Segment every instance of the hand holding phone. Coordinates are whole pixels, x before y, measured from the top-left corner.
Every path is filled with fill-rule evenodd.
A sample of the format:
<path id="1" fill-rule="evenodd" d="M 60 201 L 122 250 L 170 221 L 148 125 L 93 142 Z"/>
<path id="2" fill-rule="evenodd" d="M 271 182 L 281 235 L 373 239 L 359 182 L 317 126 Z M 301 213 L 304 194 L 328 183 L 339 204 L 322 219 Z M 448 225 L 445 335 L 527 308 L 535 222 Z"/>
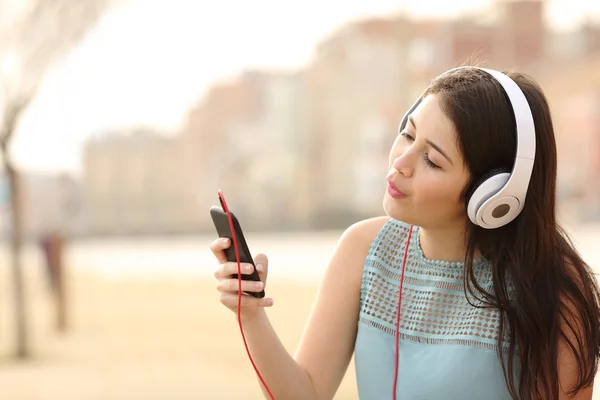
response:
<path id="1" fill-rule="evenodd" d="M 215 226 L 217 233 L 220 238 L 228 238 L 231 244 L 225 251 L 228 262 L 237 263 L 235 248 L 233 241 L 233 236 L 227 212 L 222 207 L 213 206 L 210 210 L 211 217 Z M 235 215 L 229 210 L 228 210 L 232 220 L 235 237 L 238 245 L 239 257 L 239 262 L 253 265 L 253 270 L 251 274 L 242 274 L 242 280 L 261 281 L 259 275 L 245 239 L 244 235 L 239 222 Z M 262 290 L 258 292 L 245 291 L 244 293 L 257 298 L 264 298 L 266 292 Z M 237 279 L 239 274 L 232 274 L 232 278 Z"/>

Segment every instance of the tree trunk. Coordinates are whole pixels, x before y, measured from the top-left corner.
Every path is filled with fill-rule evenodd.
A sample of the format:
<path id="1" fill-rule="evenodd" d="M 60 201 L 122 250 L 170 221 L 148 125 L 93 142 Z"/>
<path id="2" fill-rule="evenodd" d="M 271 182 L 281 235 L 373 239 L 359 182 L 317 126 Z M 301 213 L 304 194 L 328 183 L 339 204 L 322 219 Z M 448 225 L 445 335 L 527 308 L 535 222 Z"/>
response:
<path id="1" fill-rule="evenodd" d="M 12 264 L 14 308 L 15 314 L 15 349 L 17 358 L 25 358 L 29 356 L 27 315 L 26 306 L 26 298 L 24 290 L 24 284 L 21 252 L 22 242 L 22 204 L 20 182 L 18 173 L 8 160 L 5 150 L 4 153 L 4 167 L 9 179 L 10 197 L 11 223 L 10 247 Z"/>
<path id="2" fill-rule="evenodd" d="M 8 105 L 5 110 L 3 124 L 0 128 L 0 146 L 2 154 L 4 169 L 9 181 L 10 239 L 10 247 L 13 281 L 13 294 L 15 325 L 15 356 L 20 359 L 26 358 L 30 355 L 27 311 L 21 252 L 23 237 L 23 205 L 20 181 L 18 172 L 12 162 L 9 152 L 11 139 L 18 124 L 19 118 L 33 96 L 28 96 Z"/>
<path id="3" fill-rule="evenodd" d="M 13 276 L 16 340 L 16 355 L 19 359 L 29 356 L 28 339 L 28 317 L 25 299 L 21 253 L 23 237 L 23 203 L 20 177 L 10 158 L 9 145 L 23 112 L 36 94 L 39 84 L 50 67 L 70 50 L 82 41 L 84 37 L 98 21 L 113 1 L 109 0 L 82 1 L 78 0 L 39 0 L 32 3 L 29 12 L 20 15 L 18 21 L 5 21 L 11 24 L 6 27 L 7 41 L 2 41 L 3 46 L 8 43 L 7 56 L 14 50 L 19 70 L 10 76 L 4 77 L 0 83 L 6 91 L 0 117 L 0 145 L 5 171 L 8 177 L 10 193 L 11 235 L 10 246 Z"/>

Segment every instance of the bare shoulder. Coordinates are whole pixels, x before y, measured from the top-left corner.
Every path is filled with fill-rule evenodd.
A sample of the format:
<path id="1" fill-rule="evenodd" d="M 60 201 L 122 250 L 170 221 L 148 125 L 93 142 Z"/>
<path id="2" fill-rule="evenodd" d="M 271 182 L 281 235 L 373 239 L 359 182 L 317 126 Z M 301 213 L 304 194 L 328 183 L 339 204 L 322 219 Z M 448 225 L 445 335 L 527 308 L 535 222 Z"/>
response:
<path id="1" fill-rule="evenodd" d="M 356 223 L 347 228 L 341 236 L 338 242 L 338 247 L 344 247 L 345 250 L 350 250 L 354 253 L 368 251 L 372 243 L 376 236 L 387 222 L 390 220 L 390 217 L 384 216 L 362 220 Z"/>
<path id="2" fill-rule="evenodd" d="M 386 217 L 377 217 L 363 220 L 356 223 L 347 228 L 338 240 L 328 266 L 325 278 L 333 275 L 338 276 L 342 273 L 349 289 L 353 287 L 357 290 L 356 294 L 360 295 L 360 284 L 362 277 L 364 263 L 370 249 L 377 235 L 390 218 Z"/>

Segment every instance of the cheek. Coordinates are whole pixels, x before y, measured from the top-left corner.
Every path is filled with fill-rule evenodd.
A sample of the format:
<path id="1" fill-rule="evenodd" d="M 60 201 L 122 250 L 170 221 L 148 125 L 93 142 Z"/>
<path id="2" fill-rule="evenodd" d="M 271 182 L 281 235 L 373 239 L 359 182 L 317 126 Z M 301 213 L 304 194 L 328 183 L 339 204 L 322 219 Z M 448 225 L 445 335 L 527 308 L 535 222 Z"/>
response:
<path id="1" fill-rule="evenodd" d="M 461 196 L 463 188 L 462 180 L 452 179 L 439 173 L 432 174 L 426 179 L 422 179 L 417 185 L 415 192 L 418 197 L 418 201 L 425 206 L 446 209 L 454 209 L 458 207 L 463 207 Z"/>

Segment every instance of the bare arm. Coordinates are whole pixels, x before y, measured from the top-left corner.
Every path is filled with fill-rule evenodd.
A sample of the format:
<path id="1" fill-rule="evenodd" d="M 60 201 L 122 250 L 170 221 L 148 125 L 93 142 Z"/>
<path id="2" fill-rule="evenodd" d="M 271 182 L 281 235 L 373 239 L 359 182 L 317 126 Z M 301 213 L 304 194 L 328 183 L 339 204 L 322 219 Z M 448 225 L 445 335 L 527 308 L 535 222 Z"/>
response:
<path id="1" fill-rule="evenodd" d="M 350 227 L 340 239 L 331 260 L 314 304 L 313 309 L 295 357 L 296 361 L 305 369 L 310 377 L 318 399 L 331 399 L 335 394 L 345 374 L 353 353 L 357 329 L 360 300 L 360 291 L 364 261 L 375 237 L 388 218 L 377 218 L 360 222 Z"/>
<path id="2" fill-rule="evenodd" d="M 290 355 L 281 342 L 264 311 L 260 310 L 258 315 L 249 322 L 244 324 L 244 329 L 250 351 L 257 367 L 275 399 L 317 399 L 318 397 L 307 373 Z M 261 387 L 266 399 L 270 398 L 262 383 Z"/>
<path id="3" fill-rule="evenodd" d="M 297 352 L 294 358 L 289 354 L 279 339 L 263 309 L 265 300 L 244 296 L 242 307 L 259 307 L 258 311 L 254 310 L 247 319 L 242 319 L 244 330 L 249 348 L 257 367 L 272 393 L 277 400 L 288 399 L 331 399 L 337 390 L 349 364 L 353 352 L 358 320 L 361 281 L 364 261 L 372 242 L 387 218 L 378 218 L 360 222 L 347 229 L 338 242 L 328 266 Z M 223 278 L 234 272 L 226 270 L 224 264 L 216 276 L 221 277 L 219 285 L 223 294 L 221 301 L 232 309 L 238 296 L 232 292 L 237 289 L 237 281 Z M 213 248 L 216 256 L 223 262 L 222 255 Z M 259 262 L 266 265 L 266 257 L 260 255 L 257 259 L 265 257 Z M 263 392 L 268 396 L 263 387 Z"/>
<path id="4" fill-rule="evenodd" d="M 575 304 L 569 296 L 561 296 L 563 309 L 561 319 L 561 327 L 565 337 L 559 337 L 558 350 L 558 362 L 559 400 L 592 400 L 593 389 L 593 385 L 582 389 L 572 397 L 569 393 L 571 390 L 579 381 L 580 371 L 576 355 L 571 347 L 569 343 L 577 349 L 579 355 L 583 356 L 586 348 L 583 319 L 586 318 L 577 308 Z M 567 261 L 567 269 L 574 275 L 576 284 L 583 290 L 585 283 L 571 264 Z"/>
<path id="5" fill-rule="evenodd" d="M 577 380 L 577 375 L 579 372 L 576 360 L 571 350 L 564 340 L 560 340 L 559 344 L 558 361 L 558 370 L 560 391 L 559 400 L 592 400 L 593 386 L 588 387 L 580 391 L 573 397 L 568 394 L 569 390 Z M 573 335 L 569 335 L 572 343 L 577 343 L 576 339 Z"/>

